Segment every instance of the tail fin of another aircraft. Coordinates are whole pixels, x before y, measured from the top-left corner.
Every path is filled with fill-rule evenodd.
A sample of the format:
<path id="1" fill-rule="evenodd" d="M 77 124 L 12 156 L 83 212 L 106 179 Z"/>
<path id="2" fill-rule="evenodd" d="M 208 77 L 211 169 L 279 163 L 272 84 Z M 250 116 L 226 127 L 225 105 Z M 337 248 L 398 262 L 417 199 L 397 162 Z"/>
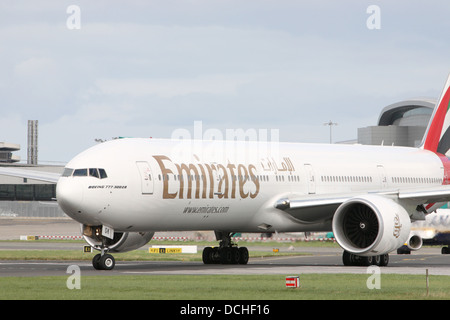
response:
<path id="1" fill-rule="evenodd" d="M 450 111 L 449 113 L 450 105 L 450 74 L 449 76 L 437 105 L 436 105 L 423 140 L 421 148 L 442 154 L 445 154 L 450 148 Z"/>

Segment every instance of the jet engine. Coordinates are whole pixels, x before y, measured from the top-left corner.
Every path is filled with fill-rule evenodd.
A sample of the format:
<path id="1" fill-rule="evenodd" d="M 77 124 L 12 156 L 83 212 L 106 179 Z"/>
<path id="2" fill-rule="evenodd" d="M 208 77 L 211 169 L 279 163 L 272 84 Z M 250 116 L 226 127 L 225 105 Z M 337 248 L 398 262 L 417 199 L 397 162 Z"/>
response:
<path id="1" fill-rule="evenodd" d="M 419 235 L 411 234 L 404 245 L 397 249 L 397 254 L 410 254 L 412 250 L 413 251 L 419 250 L 422 246 L 423 242 L 422 238 Z"/>
<path id="2" fill-rule="evenodd" d="M 409 237 L 411 225 L 411 221 L 406 209 L 392 199 L 378 195 L 366 195 L 350 199 L 340 205 L 335 213 L 332 224 L 333 231 L 337 242 L 347 252 L 360 256 L 377 256 L 386 254 L 402 246 Z"/>
<path id="3" fill-rule="evenodd" d="M 418 235 L 411 235 L 407 241 L 406 244 L 407 248 L 414 251 L 418 250 L 422 247 L 423 243 L 423 242 L 422 238 Z"/>
<path id="4" fill-rule="evenodd" d="M 82 225 L 82 231 L 83 237 L 88 244 L 94 248 L 100 250 L 103 244 L 107 248 L 109 252 L 125 252 L 134 250 L 139 248 L 145 245 L 153 238 L 154 232 L 114 232 L 113 238 L 108 238 L 102 235 L 102 226 L 90 226 Z"/>

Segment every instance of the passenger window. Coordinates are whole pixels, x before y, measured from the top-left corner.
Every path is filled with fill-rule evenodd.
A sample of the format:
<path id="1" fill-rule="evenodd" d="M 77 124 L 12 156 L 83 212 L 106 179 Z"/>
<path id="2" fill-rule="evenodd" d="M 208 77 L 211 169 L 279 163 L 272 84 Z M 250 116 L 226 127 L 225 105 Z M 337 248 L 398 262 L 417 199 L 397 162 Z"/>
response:
<path id="1" fill-rule="evenodd" d="M 102 179 L 107 178 L 107 175 L 105 170 L 103 169 L 98 169 L 99 175 L 101 180 Z"/>
<path id="2" fill-rule="evenodd" d="M 79 176 L 87 176 L 87 169 L 76 169 L 75 171 L 74 169 L 73 175 L 74 177 Z"/>
<path id="3" fill-rule="evenodd" d="M 89 176 L 90 176 L 94 177 L 99 178 L 99 174 L 97 168 L 90 168 L 89 171 Z"/>

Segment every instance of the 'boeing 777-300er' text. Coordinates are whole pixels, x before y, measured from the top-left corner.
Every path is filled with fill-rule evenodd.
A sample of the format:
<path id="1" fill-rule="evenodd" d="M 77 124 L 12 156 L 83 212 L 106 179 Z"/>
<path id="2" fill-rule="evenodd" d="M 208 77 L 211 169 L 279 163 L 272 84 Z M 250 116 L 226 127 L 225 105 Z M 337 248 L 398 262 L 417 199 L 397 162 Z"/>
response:
<path id="1" fill-rule="evenodd" d="M 388 253 L 409 242 L 411 222 L 425 219 L 426 214 L 435 210 L 443 202 L 450 201 L 450 162 L 445 154 L 450 149 L 450 76 L 431 118 L 421 146 L 417 148 L 406 147 L 283 143 L 252 141 L 204 141 L 200 140 L 118 139 L 96 145 L 81 153 L 69 162 L 61 176 L 0 167 L 0 175 L 12 175 L 57 182 L 56 194 L 58 204 L 67 215 L 80 223 L 83 236 L 92 247 L 100 251 L 93 259 L 95 269 L 111 270 L 116 263 L 111 253 L 134 250 L 148 243 L 156 231 L 214 230 L 220 247 L 208 247 L 203 250 L 203 263 L 248 263 L 248 250 L 233 243 L 230 236 L 237 232 L 284 232 L 333 231 L 336 240 L 343 249 L 343 261 L 345 265 L 368 264 L 388 265 Z"/>

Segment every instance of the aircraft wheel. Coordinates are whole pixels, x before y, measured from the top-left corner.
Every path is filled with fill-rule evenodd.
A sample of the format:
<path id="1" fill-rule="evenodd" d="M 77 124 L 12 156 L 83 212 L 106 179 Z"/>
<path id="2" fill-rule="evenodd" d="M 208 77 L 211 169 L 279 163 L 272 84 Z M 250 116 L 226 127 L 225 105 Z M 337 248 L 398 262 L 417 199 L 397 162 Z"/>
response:
<path id="1" fill-rule="evenodd" d="M 379 255 L 375 256 L 373 256 L 372 263 L 373 265 L 380 266 L 381 258 L 381 256 Z"/>
<path id="2" fill-rule="evenodd" d="M 231 250 L 231 264 L 238 264 L 240 259 L 240 252 L 238 248 L 236 247 L 232 247 Z"/>
<path id="3" fill-rule="evenodd" d="M 373 259 L 374 261 L 374 257 L 372 256 L 364 256 L 366 257 L 362 257 L 361 262 L 362 265 L 365 266 L 370 266 L 374 264 Z"/>
<path id="4" fill-rule="evenodd" d="M 389 254 L 383 254 L 385 255 L 380 255 L 380 259 L 379 266 L 387 266 L 389 262 Z"/>
<path id="5" fill-rule="evenodd" d="M 98 254 L 93 257 L 92 262 L 93 267 L 97 270 L 101 270 L 100 263 L 101 254 Z"/>
<path id="6" fill-rule="evenodd" d="M 411 250 L 410 249 L 409 250 L 407 246 L 403 246 L 397 249 L 397 254 L 411 254 Z"/>
<path id="7" fill-rule="evenodd" d="M 203 250 L 202 255 L 202 259 L 204 264 L 211 264 L 213 263 L 213 259 L 212 256 L 214 252 L 214 249 L 210 247 L 205 247 Z"/>
<path id="8" fill-rule="evenodd" d="M 226 247 L 225 247 L 220 250 L 220 260 L 221 264 L 231 264 L 232 260 L 232 248 Z"/>
<path id="9" fill-rule="evenodd" d="M 342 257 L 343 262 L 344 266 L 353 266 L 354 264 L 353 254 L 350 253 L 346 251 L 344 251 Z"/>
<path id="10" fill-rule="evenodd" d="M 368 266 L 372 265 L 383 266 L 387 266 L 389 261 L 389 255 L 387 254 L 376 256 L 370 256 L 366 257 L 360 256 L 355 255 L 346 251 L 344 251 L 342 256 L 343 262 L 345 266 Z"/>
<path id="11" fill-rule="evenodd" d="M 220 248 L 204 247 L 202 254 L 202 260 L 204 264 L 247 264 L 249 259 L 249 255 L 247 247 L 236 248 L 238 247 L 226 247 Z"/>
<path id="12" fill-rule="evenodd" d="M 100 258 L 99 263 L 101 271 L 102 270 L 111 270 L 114 268 L 115 264 L 115 260 L 113 256 L 109 254 L 105 254 Z"/>
<path id="13" fill-rule="evenodd" d="M 242 247 L 238 249 L 239 251 L 239 264 L 247 264 L 249 259 L 249 253 L 247 248 L 246 247 Z"/>

